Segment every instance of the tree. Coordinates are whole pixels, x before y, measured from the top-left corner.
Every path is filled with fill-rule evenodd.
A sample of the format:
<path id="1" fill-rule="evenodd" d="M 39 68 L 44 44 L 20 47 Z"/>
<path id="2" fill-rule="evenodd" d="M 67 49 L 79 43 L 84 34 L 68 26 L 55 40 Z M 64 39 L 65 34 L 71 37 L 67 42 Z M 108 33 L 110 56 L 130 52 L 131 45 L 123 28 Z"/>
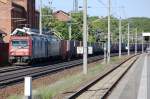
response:
<path id="1" fill-rule="evenodd" d="M 53 24 L 52 26 L 53 17 L 52 14 L 52 9 L 46 6 L 45 5 L 42 9 L 42 27 L 45 29 L 49 28 L 48 29 L 52 28 Z"/>
<path id="2" fill-rule="evenodd" d="M 72 13 L 72 38 L 75 40 L 82 40 L 83 26 L 83 12 L 81 11 L 77 13 Z"/>
<path id="3" fill-rule="evenodd" d="M 88 40 L 89 42 L 93 42 L 106 40 L 108 39 L 104 37 L 107 37 L 108 17 L 103 17 L 99 18 L 98 16 L 87 16 L 88 18 L 88 34 L 89 38 Z M 45 6 L 42 10 L 43 15 L 49 15 L 47 16 L 43 16 L 43 21 L 42 21 L 44 29 L 45 28 L 51 30 L 55 30 L 55 31 L 59 36 L 60 34 L 63 39 L 67 39 L 69 38 L 68 27 L 68 22 L 63 22 L 58 20 L 53 17 L 52 13 L 52 9 L 49 9 L 51 8 Z M 123 41 L 127 41 L 127 27 L 128 21 L 130 24 L 130 34 L 133 35 L 135 34 L 135 28 L 138 28 L 138 32 L 140 35 L 142 31 L 147 32 L 149 32 L 150 30 L 150 18 L 140 17 L 142 18 L 135 17 L 133 18 L 123 19 L 122 22 L 122 31 L 123 37 L 126 39 Z M 71 23 L 72 27 L 72 39 L 75 40 L 82 40 L 83 30 L 83 12 L 81 11 L 77 13 L 71 13 L 72 17 Z M 119 19 L 113 16 L 111 16 L 111 41 L 114 42 L 118 42 L 119 36 Z"/>

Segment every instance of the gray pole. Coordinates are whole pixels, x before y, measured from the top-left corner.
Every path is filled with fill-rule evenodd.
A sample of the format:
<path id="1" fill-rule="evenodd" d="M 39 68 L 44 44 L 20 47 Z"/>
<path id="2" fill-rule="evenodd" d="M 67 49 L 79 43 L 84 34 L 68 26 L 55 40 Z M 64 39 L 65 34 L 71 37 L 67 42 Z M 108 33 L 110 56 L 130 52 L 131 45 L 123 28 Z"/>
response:
<path id="1" fill-rule="evenodd" d="M 69 22 L 68 26 L 69 25 L 68 31 L 69 33 L 69 40 L 73 39 L 72 38 L 72 22 L 71 13 L 70 11 L 70 14 L 69 18 L 70 16 Z"/>
<path id="2" fill-rule="evenodd" d="M 87 0 L 83 0 L 83 73 L 86 74 L 87 74 Z"/>
<path id="3" fill-rule="evenodd" d="M 108 8 L 108 43 L 107 47 L 108 45 L 107 54 L 107 62 L 110 62 L 110 13 L 111 9 L 110 4 L 111 6 L 111 0 L 108 0 L 109 7 Z"/>
<path id="4" fill-rule="evenodd" d="M 137 54 L 137 29 L 136 27 L 136 31 L 135 42 L 135 54 Z"/>
<path id="5" fill-rule="evenodd" d="M 144 53 L 144 38 L 142 34 L 142 53 Z M 143 33 L 143 32 L 142 31 L 142 33 Z"/>
<path id="6" fill-rule="evenodd" d="M 78 0 L 73 0 L 73 12 L 78 12 Z"/>
<path id="7" fill-rule="evenodd" d="M 119 20 L 119 57 L 121 57 L 121 49 L 122 45 L 121 47 L 122 40 L 122 36 L 121 23 L 121 17 Z"/>
<path id="8" fill-rule="evenodd" d="M 142 53 L 144 53 L 144 39 L 143 41 L 144 37 L 142 35 Z"/>
<path id="9" fill-rule="evenodd" d="M 69 40 L 73 39 L 72 38 L 71 33 L 72 35 L 72 27 L 70 22 L 69 24 Z"/>
<path id="10" fill-rule="evenodd" d="M 75 5 L 75 12 L 78 12 L 78 0 L 76 0 Z"/>
<path id="11" fill-rule="evenodd" d="M 40 20 L 39 25 L 40 35 L 42 35 L 42 0 L 40 0 Z"/>
<path id="12" fill-rule="evenodd" d="M 106 49 L 107 51 L 106 46 L 107 46 L 105 42 L 104 44 L 104 63 L 106 63 Z"/>
<path id="13" fill-rule="evenodd" d="M 87 23 L 87 43 L 89 40 L 89 33 L 88 30 L 89 32 L 89 27 Z M 91 42 L 90 43 L 91 45 Z"/>
<path id="14" fill-rule="evenodd" d="M 128 22 L 128 55 L 130 55 L 130 24 Z"/>

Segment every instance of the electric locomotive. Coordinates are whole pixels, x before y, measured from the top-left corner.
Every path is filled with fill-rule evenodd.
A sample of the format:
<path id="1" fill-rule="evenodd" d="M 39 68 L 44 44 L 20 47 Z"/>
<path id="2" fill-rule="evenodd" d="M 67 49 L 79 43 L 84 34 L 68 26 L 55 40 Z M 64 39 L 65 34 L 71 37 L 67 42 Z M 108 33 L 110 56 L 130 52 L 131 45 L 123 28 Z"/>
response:
<path id="1" fill-rule="evenodd" d="M 60 40 L 55 38 L 55 37 L 50 36 L 46 35 L 41 35 L 37 32 L 35 31 L 31 31 L 31 29 L 27 28 L 23 28 L 25 29 L 15 29 L 15 31 L 11 34 L 9 46 L 9 62 L 13 64 L 16 63 L 14 64 L 20 63 L 24 64 L 32 62 L 40 61 L 46 59 L 51 56 L 55 55 L 55 56 L 59 55 L 59 42 Z M 49 51 L 53 49 L 53 52 Z"/>

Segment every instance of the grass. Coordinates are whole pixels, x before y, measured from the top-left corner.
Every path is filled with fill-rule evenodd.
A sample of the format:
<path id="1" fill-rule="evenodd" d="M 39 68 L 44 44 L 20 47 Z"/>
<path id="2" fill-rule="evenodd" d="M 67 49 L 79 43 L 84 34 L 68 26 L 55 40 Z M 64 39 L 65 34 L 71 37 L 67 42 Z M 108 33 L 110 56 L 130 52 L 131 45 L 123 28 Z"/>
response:
<path id="1" fill-rule="evenodd" d="M 88 75 L 83 75 L 83 73 L 79 73 L 75 75 L 71 75 L 71 76 L 69 75 L 61 79 L 55 83 L 50 85 L 46 87 L 42 87 L 36 90 L 34 99 L 52 99 L 52 97 L 53 97 L 60 93 L 65 91 L 65 90 L 74 86 L 80 85 L 80 84 L 86 80 L 90 79 L 94 77 L 102 71 L 103 70 L 102 68 L 107 64 L 96 64 L 98 65 L 89 68 L 88 71 Z M 118 57 L 114 57 L 112 58 L 111 59 L 110 64 L 114 63 L 120 59 Z M 12 96 L 10 97 L 8 98 L 10 99 L 20 99 L 20 96 Z"/>
<path id="2" fill-rule="evenodd" d="M 9 99 L 22 99 L 22 96 L 14 95 L 9 97 L 7 98 Z"/>

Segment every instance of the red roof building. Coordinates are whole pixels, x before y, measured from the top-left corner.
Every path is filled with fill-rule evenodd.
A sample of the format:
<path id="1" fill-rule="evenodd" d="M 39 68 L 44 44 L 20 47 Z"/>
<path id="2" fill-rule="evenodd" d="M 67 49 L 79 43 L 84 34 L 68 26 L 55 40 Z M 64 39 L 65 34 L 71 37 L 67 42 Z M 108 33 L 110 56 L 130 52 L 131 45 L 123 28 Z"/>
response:
<path id="1" fill-rule="evenodd" d="M 65 21 L 66 22 L 70 20 L 69 14 L 61 10 L 55 12 L 54 11 L 53 16 L 60 21 Z"/>

